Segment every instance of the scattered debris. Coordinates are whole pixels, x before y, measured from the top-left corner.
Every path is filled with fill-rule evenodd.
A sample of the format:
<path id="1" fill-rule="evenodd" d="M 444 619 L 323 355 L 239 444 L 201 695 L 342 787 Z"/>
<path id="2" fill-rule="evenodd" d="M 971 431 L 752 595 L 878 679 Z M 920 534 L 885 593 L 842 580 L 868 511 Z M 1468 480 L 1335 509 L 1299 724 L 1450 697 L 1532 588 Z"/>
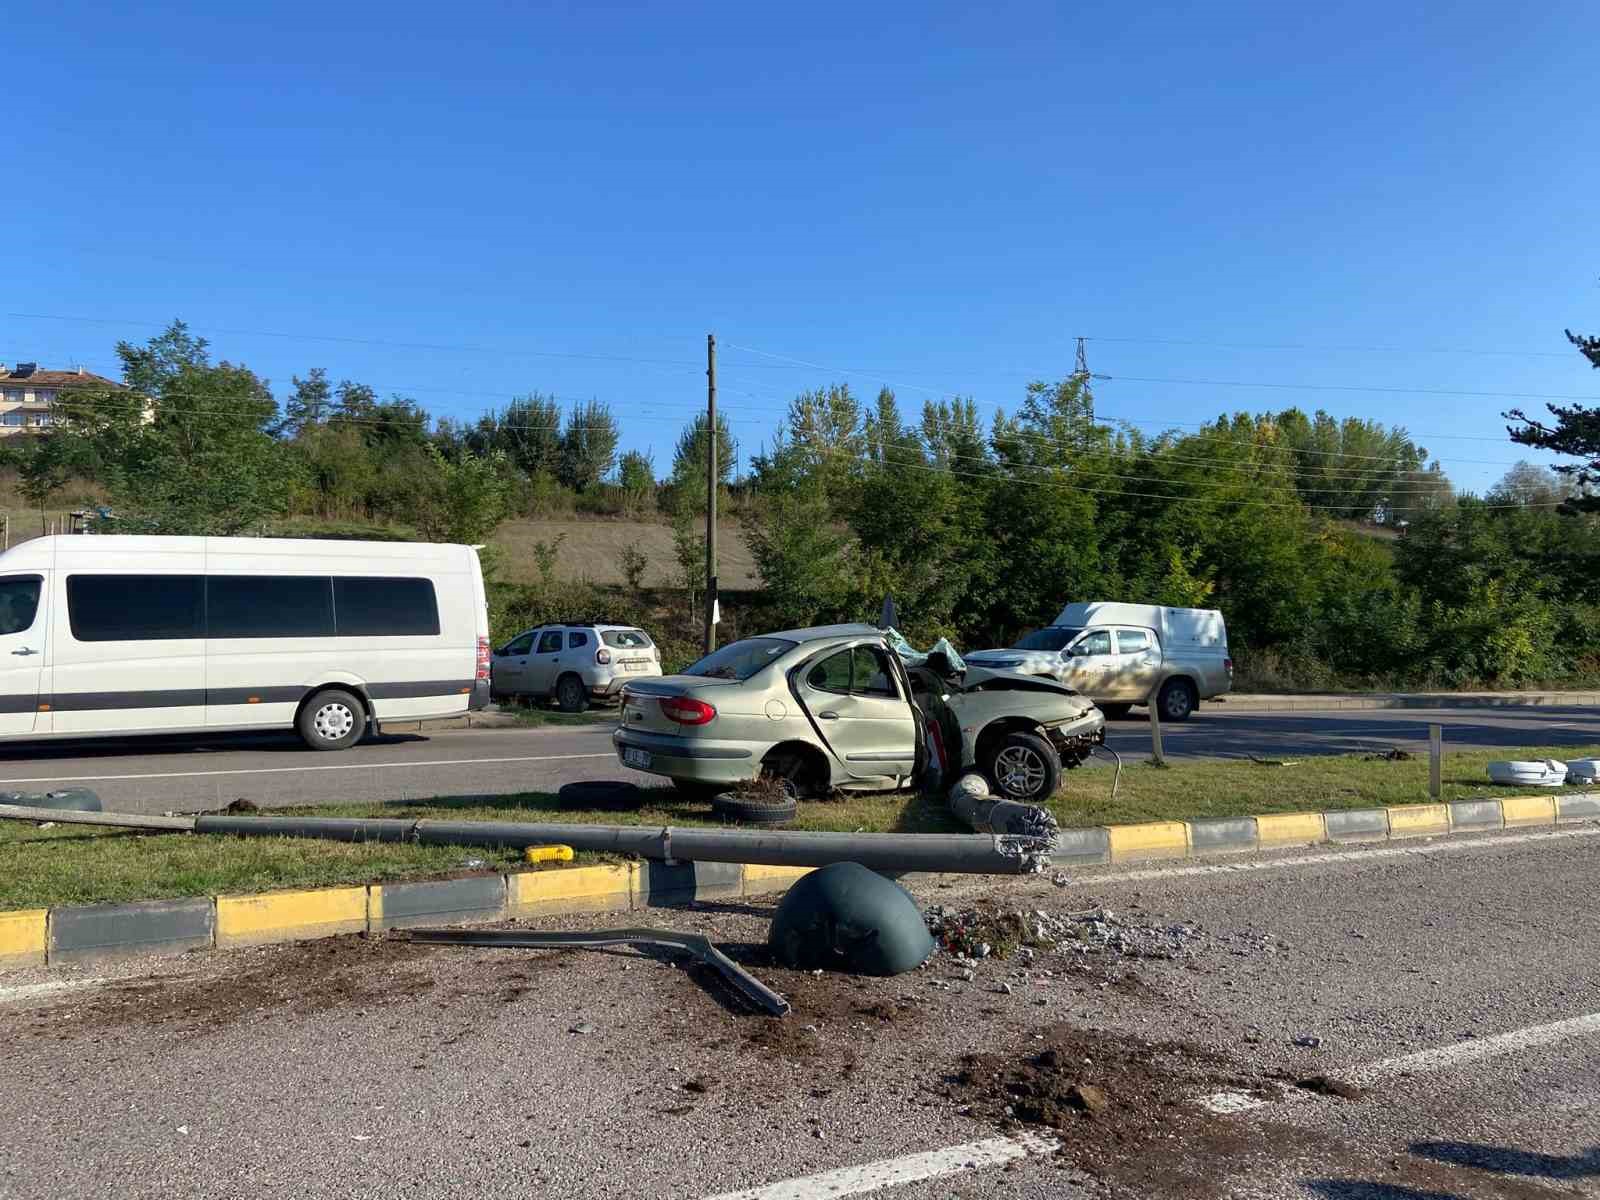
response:
<path id="1" fill-rule="evenodd" d="M 1363 761 L 1374 761 L 1405 762 L 1413 760 L 1414 756 L 1410 752 L 1398 747 L 1392 747 L 1385 750 L 1367 754 L 1363 756 Z"/>
<path id="2" fill-rule="evenodd" d="M 1035 963 L 1040 952 L 1050 952 L 1080 960 L 1100 955 L 1136 959 L 1175 960 L 1188 957 L 1209 937 L 1197 927 L 1183 923 L 1160 926 L 1144 922 L 1123 920 L 1105 907 L 1058 915 L 1039 910 L 986 911 L 975 908 L 952 912 L 937 904 L 923 914 L 930 932 L 945 950 L 959 957 L 981 960 L 991 955 L 1003 960 L 1016 956 Z"/>
<path id="3" fill-rule="evenodd" d="M 580 1035 L 587 1035 L 595 1033 L 595 1026 L 587 1022 L 583 1022 L 572 1026 L 568 1029 L 570 1033 Z"/>
<path id="4" fill-rule="evenodd" d="M 1568 769 L 1566 764 L 1555 760 L 1531 761 L 1511 761 L 1502 760 L 1489 762 L 1487 772 L 1491 781 L 1498 784 L 1516 786 L 1561 787 L 1566 781 Z"/>
<path id="5" fill-rule="evenodd" d="M 1272 767 L 1286 767 L 1300 765 L 1301 760 L 1283 760 L 1262 758 L 1252 753 L 1247 755 L 1250 761 L 1256 765 Z"/>
<path id="6" fill-rule="evenodd" d="M 1367 1094 L 1366 1090 L 1346 1081 L 1323 1074 L 1319 1074 L 1295 1081 L 1295 1087 L 1321 1095 L 1348 1100 L 1360 1100 Z"/>
<path id="7" fill-rule="evenodd" d="M 1316 1049 L 1321 1047 L 1323 1042 L 1320 1037 L 1313 1035 L 1302 1035 L 1293 1038 L 1293 1044 L 1298 1047 L 1312 1049 Z"/>

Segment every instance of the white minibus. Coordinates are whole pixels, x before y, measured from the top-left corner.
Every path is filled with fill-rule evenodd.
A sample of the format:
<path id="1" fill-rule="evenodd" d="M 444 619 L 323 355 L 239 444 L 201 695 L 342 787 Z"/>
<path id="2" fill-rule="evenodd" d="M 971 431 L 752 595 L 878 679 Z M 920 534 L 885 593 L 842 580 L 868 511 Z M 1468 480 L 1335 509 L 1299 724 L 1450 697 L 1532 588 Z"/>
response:
<path id="1" fill-rule="evenodd" d="M 35 538 L 0 553 L 0 740 L 294 728 L 313 749 L 344 750 L 387 721 L 457 717 L 488 703 L 490 666 L 486 594 L 476 547 L 456 545 L 309 539 L 72 535 Z"/>

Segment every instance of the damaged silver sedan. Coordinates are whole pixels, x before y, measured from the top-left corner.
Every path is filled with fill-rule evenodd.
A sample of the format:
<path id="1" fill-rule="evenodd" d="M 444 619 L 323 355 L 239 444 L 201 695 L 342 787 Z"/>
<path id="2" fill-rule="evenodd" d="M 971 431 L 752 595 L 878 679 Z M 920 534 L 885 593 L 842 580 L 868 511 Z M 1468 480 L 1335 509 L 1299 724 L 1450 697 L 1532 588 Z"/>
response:
<path id="1" fill-rule="evenodd" d="M 718 791 L 761 777 L 778 779 L 797 796 L 820 796 L 832 790 L 877 791 L 916 786 L 932 765 L 951 778 L 972 767 L 983 771 L 997 793 L 1016 800 L 1043 801 L 1057 789 L 1062 769 L 1080 764 L 1104 737 L 1104 717 L 1092 703 L 1059 682 L 976 666 L 954 667 L 940 654 L 908 669 L 881 630 L 862 623 L 792 630 L 734 642 L 675 675 L 629 682 L 622 694 L 621 719 L 612 739 L 622 765 L 668 778 L 688 792 Z"/>

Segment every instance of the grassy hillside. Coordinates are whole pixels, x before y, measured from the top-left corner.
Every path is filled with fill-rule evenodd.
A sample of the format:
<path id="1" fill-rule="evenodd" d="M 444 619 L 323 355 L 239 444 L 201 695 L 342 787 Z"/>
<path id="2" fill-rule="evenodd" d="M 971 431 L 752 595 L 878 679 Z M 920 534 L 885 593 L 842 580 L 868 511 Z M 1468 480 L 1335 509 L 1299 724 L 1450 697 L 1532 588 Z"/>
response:
<path id="1" fill-rule="evenodd" d="M 537 542 L 549 544 L 564 535 L 556 555 L 556 577 L 567 580 L 586 579 L 597 584 L 620 584 L 625 582 L 619 559 L 624 546 L 636 546 L 649 562 L 642 582 L 649 588 L 677 587 L 678 573 L 672 530 L 666 522 L 575 516 L 556 519 L 512 519 L 500 526 L 491 541 L 505 552 L 503 576 L 515 582 L 533 582 L 536 578 L 532 549 Z M 722 589 L 745 590 L 760 586 L 753 560 L 739 524 L 729 521 L 719 521 L 719 579 Z"/>

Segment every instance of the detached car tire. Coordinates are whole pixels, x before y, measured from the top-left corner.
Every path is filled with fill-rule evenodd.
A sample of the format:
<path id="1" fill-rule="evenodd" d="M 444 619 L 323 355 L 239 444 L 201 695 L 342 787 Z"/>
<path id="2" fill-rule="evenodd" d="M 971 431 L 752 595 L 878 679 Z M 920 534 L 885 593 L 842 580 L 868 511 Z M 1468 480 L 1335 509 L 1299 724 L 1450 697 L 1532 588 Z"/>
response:
<path id="1" fill-rule="evenodd" d="M 1198 706 L 1198 697 L 1192 684 L 1187 680 L 1173 679 L 1162 686 L 1157 701 L 1161 720 L 1177 722 L 1187 720 Z"/>
<path id="2" fill-rule="evenodd" d="M 1060 759 L 1054 748 L 1041 736 L 1031 733 L 1016 732 L 1005 735 L 990 751 L 984 770 L 995 793 L 1005 799 L 1030 803 L 1042 803 L 1055 793 L 1060 784 L 1062 769 Z"/>
<path id="3" fill-rule="evenodd" d="M 555 696 L 560 710 L 567 713 L 583 713 L 588 707 L 589 700 L 587 688 L 579 677 L 568 674 L 558 680 Z"/>
<path id="4" fill-rule="evenodd" d="M 314 695 L 303 708 L 297 722 L 297 730 L 305 743 L 314 750 L 343 750 L 355 745 L 364 734 L 368 715 L 362 701 L 351 692 L 341 689 L 327 689 Z"/>
<path id="5" fill-rule="evenodd" d="M 725 821 L 734 821 L 742 824 L 769 827 L 784 825 L 795 819 L 797 812 L 797 801 L 792 797 L 777 801 L 747 800 L 734 793 L 722 793 L 713 797 L 711 804 L 713 815 Z"/>

